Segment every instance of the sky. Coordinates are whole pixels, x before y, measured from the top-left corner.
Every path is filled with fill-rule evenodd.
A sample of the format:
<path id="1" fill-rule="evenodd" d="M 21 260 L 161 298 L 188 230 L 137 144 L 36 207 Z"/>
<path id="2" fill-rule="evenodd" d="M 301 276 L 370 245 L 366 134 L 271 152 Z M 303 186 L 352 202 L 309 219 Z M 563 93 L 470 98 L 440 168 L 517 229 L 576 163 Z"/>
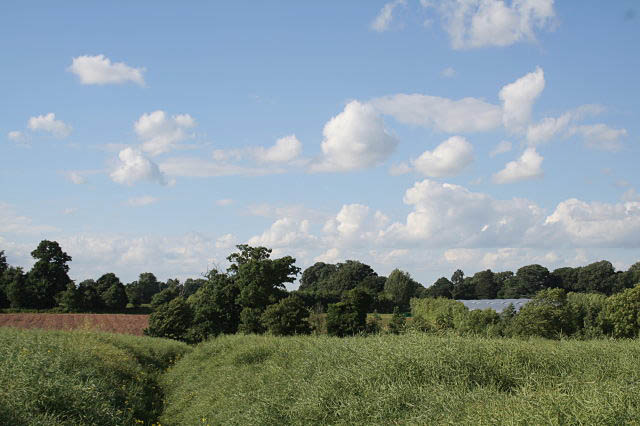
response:
<path id="1" fill-rule="evenodd" d="M 640 260 L 640 82 L 640 7 L 635 0 L 573 2 L 546 0 L 452 0 L 221 2 L 112 2 L 7 0 L 0 3 L 0 246 L 10 264 L 29 268 L 33 263 L 30 253 L 42 239 L 56 240 L 71 257 L 70 275 L 76 282 L 112 271 L 127 283 L 143 272 L 153 272 L 159 279 L 199 277 L 211 268 L 224 268 L 237 243 L 272 247 L 274 257 L 292 255 L 303 269 L 318 261 L 333 263 L 354 259 L 369 264 L 382 276 L 399 267 L 426 286 L 460 268 L 468 275 L 486 269 L 505 271 L 536 263 L 551 269 L 609 259 L 619 271 Z"/>

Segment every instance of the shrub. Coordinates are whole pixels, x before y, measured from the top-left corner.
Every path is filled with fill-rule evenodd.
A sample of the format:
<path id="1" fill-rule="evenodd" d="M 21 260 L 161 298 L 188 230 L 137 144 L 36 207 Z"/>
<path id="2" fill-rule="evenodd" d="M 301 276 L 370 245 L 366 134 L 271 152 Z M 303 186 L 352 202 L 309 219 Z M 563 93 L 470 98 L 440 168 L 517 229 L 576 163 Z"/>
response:
<path id="1" fill-rule="evenodd" d="M 613 337 L 631 338 L 638 337 L 640 330 L 640 284 L 635 287 L 624 291 L 615 295 L 611 296 L 606 300 L 602 313 L 603 325 L 606 331 L 610 332 Z"/>
<path id="2" fill-rule="evenodd" d="M 147 335 L 155 337 L 163 337 L 190 342 L 194 340 L 190 333 L 193 317 L 193 313 L 191 308 L 183 298 L 176 298 L 170 302 L 161 306 L 149 316 L 149 327 L 143 331 Z"/>
<path id="3" fill-rule="evenodd" d="M 460 324 L 464 316 L 468 313 L 468 309 L 460 302 L 454 300 L 442 298 L 436 298 L 414 299 L 411 300 L 411 310 L 414 322 L 416 327 L 425 331 L 443 331 L 449 329 L 453 329 Z"/>
<path id="4" fill-rule="evenodd" d="M 307 320 L 309 313 L 300 297 L 293 295 L 281 300 L 275 304 L 269 305 L 261 317 L 261 321 L 264 327 L 272 334 L 277 336 L 303 334 L 310 334 L 311 328 Z"/>
<path id="5" fill-rule="evenodd" d="M 512 321 L 512 330 L 514 334 L 522 337 L 537 336 L 548 338 L 558 338 L 562 335 L 569 335 L 573 333 L 575 329 L 572 323 L 569 309 L 567 305 L 567 297 L 563 289 L 546 289 L 537 293 L 531 301 L 524 305 Z"/>

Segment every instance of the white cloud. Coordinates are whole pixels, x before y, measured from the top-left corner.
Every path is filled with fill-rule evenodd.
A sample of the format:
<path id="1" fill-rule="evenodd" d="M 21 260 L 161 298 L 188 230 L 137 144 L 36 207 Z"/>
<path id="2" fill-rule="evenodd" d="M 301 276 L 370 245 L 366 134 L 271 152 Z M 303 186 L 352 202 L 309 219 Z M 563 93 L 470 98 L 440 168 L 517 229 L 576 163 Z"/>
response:
<path id="1" fill-rule="evenodd" d="M 625 191 L 621 197 L 622 202 L 623 201 L 640 201 L 640 194 L 633 188 L 629 188 L 629 189 Z"/>
<path id="2" fill-rule="evenodd" d="M 565 239 L 559 238 L 559 241 L 570 241 L 577 246 L 632 247 L 640 247 L 640 201 L 630 201 L 614 204 L 595 202 L 587 202 L 576 199 L 569 199 L 558 204 L 554 212 L 546 218 L 545 224 L 556 227 L 559 231 L 566 235 Z"/>
<path id="3" fill-rule="evenodd" d="M 436 8 L 440 13 L 443 19 L 443 25 L 450 37 L 453 49 L 476 48 L 490 46 L 508 46 L 520 41 L 535 41 L 535 31 L 550 27 L 554 17 L 553 0 L 513 0 L 510 5 L 501 0 L 443 0 Z"/>
<path id="4" fill-rule="evenodd" d="M 334 247 L 335 248 L 330 248 L 318 256 L 314 258 L 314 262 L 335 263 L 339 261 L 340 259 L 340 251 L 339 249 Z"/>
<path id="5" fill-rule="evenodd" d="M 390 175 L 395 176 L 406 174 L 411 172 L 412 170 L 411 166 L 409 166 L 409 164 L 402 162 L 403 163 L 394 164 L 390 167 L 389 172 Z"/>
<path id="6" fill-rule="evenodd" d="M 389 243 L 402 244 L 417 244 L 423 247 L 458 247 L 462 248 L 507 246 L 515 244 L 527 244 L 532 237 L 537 237 L 539 233 L 529 231 L 541 223 L 544 218 L 542 210 L 530 201 L 516 198 L 509 200 L 496 200 L 486 194 L 473 192 L 461 186 L 424 179 L 407 190 L 403 199 L 404 203 L 413 207 L 413 211 L 408 214 L 405 223 L 393 223 L 381 234 L 380 239 Z"/>
<path id="7" fill-rule="evenodd" d="M 235 243 L 237 239 L 234 235 L 229 233 L 221 236 L 217 239 L 215 244 L 216 248 L 220 248 L 227 249 L 234 247 Z"/>
<path id="8" fill-rule="evenodd" d="M 323 130 L 324 140 L 321 146 L 323 154 L 322 158 L 311 167 L 311 171 L 347 171 L 375 166 L 388 158 L 394 150 L 398 142 L 387 130 L 382 119 L 371 105 L 361 103 L 357 101 L 352 101 L 345 106 L 343 112 L 334 117 L 326 123 Z"/>
<path id="9" fill-rule="evenodd" d="M 145 68 L 134 68 L 129 66 L 122 62 L 112 63 L 110 59 L 101 54 L 101 55 L 90 56 L 86 55 L 73 58 L 72 64 L 67 70 L 77 75 L 80 79 L 81 84 L 89 85 L 94 84 L 100 85 L 109 84 L 122 84 L 130 81 L 144 87 L 145 83 L 143 76 Z"/>
<path id="10" fill-rule="evenodd" d="M 26 136 L 23 132 L 19 131 L 11 131 L 7 133 L 7 138 L 12 141 L 19 143 L 22 143 L 27 141 Z"/>
<path id="11" fill-rule="evenodd" d="M 543 173 L 541 166 L 544 158 L 536 152 L 535 148 L 527 148 L 521 156 L 517 160 L 509 162 L 505 165 L 505 168 L 493 176 L 493 182 L 500 184 L 512 183 L 534 178 L 541 177 Z"/>
<path id="12" fill-rule="evenodd" d="M 547 117 L 537 123 L 528 126 L 526 135 L 527 141 L 530 145 L 536 145 L 548 141 L 557 135 L 563 135 L 567 130 L 569 123 L 580 120 L 589 115 L 596 115 L 603 111 L 602 107 L 598 105 L 583 105 L 575 109 L 568 111 L 557 117 Z"/>
<path id="13" fill-rule="evenodd" d="M 139 138 L 143 141 L 142 146 L 142 150 L 153 156 L 168 152 L 179 147 L 179 144 L 191 136 L 187 131 L 196 126 L 196 121 L 188 114 L 181 114 L 170 117 L 162 110 L 158 110 L 151 113 L 145 113 L 134 123 L 134 129 Z"/>
<path id="14" fill-rule="evenodd" d="M 152 196 L 146 195 L 145 196 L 135 197 L 133 197 L 129 198 L 127 202 L 129 206 L 136 207 L 140 207 L 149 205 L 154 203 L 158 201 L 158 199 Z"/>
<path id="15" fill-rule="evenodd" d="M 12 205 L 0 202 L 0 233 L 27 234 L 33 234 L 35 235 L 54 232 L 58 232 L 60 230 L 50 225 L 36 225 L 31 218 L 19 214 Z"/>
<path id="16" fill-rule="evenodd" d="M 503 104 L 503 124 L 509 130 L 516 132 L 523 132 L 530 120 L 533 104 L 545 87 L 544 71 L 538 66 L 535 71 L 527 74 L 514 82 L 506 85 L 499 91 L 499 96 Z"/>
<path id="17" fill-rule="evenodd" d="M 451 67 L 447 67 L 441 71 L 441 76 L 445 77 L 446 78 L 451 78 L 455 76 L 456 74 L 456 73 L 455 69 Z"/>
<path id="18" fill-rule="evenodd" d="M 447 133 L 460 133 L 489 131 L 500 126 L 501 122 L 501 108 L 478 99 L 469 97 L 455 101 L 447 98 L 417 94 L 398 94 L 374 99 L 370 103 L 383 114 L 390 115 L 402 123 L 431 128 Z"/>
<path id="19" fill-rule="evenodd" d="M 508 141 L 500 141 L 490 153 L 490 157 L 494 157 L 497 155 L 511 151 L 512 147 L 512 143 Z"/>
<path id="20" fill-rule="evenodd" d="M 110 174 L 111 179 L 116 183 L 131 185 L 139 181 L 148 181 L 160 183 L 162 185 L 166 184 L 165 176 L 156 163 L 147 158 L 140 152 L 129 147 L 122 150 L 118 153 L 119 162 L 114 170 Z"/>
<path id="21" fill-rule="evenodd" d="M 49 114 L 31 117 L 28 122 L 28 128 L 33 131 L 41 131 L 49 133 L 58 138 L 63 138 L 69 136 L 72 131 L 72 127 L 60 120 L 55 120 L 55 113 L 47 113 Z"/>
<path id="22" fill-rule="evenodd" d="M 608 151 L 618 151 L 622 147 L 621 138 L 627 135 L 626 129 L 614 129 L 605 124 L 599 123 L 600 124 L 586 125 L 581 125 L 570 128 L 569 134 L 579 134 L 584 138 L 588 146 L 591 148 Z"/>
<path id="23" fill-rule="evenodd" d="M 308 233 L 310 224 L 308 220 L 297 220 L 285 217 L 275 221 L 270 228 L 260 235 L 249 238 L 248 245 L 271 247 L 269 248 L 296 247 L 304 246 L 315 241 L 317 238 Z"/>
<path id="24" fill-rule="evenodd" d="M 466 167 L 473 162 L 473 147 L 465 138 L 458 136 L 453 136 L 440 144 L 432 151 L 425 151 L 422 155 L 412 162 L 415 169 L 424 175 L 432 177 L 436 177 L 453 176 L 458 174 Z"/>
<path id="25" fill-rule="evenodd" d="M 295 135 L 291 135 L 278 139 L 274 145 L 268 148 L 260 147 L 253 148 L 253 155 L 259 162 L 268 163 L 286 163 L 295 160 L 301 153 L 302 149 L 302 145 Z"/>
<path id="26" fill-rule="evenodd" d="M 63 214 L 68 215 L 70 215 L 76 213 L 78 210 L 78 208 L 66 208 L 63 210 Z"/>
<path id="27" fill-rule="evenodd" d="M 406 0 L 395 0 L 385 4 L 376 17 L 372 22 L 370 26 L 372 30 L 379 32 L 383 32 L 389 29 L 389 27 L 393 19 L 393 12 L 396 7 L 400 5 L 406 6 Z"/>

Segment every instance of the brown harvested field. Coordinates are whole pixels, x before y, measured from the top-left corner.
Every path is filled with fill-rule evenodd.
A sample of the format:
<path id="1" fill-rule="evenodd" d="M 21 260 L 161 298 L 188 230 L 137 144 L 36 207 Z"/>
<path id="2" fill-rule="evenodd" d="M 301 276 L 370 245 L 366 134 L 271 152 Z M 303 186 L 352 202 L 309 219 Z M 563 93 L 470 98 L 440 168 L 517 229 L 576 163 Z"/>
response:
<path id="1" fill-rule="evenodd" d="M 126 314 L 59 314 L 37 313 L 13 313 L 11 314 L 0 314 L 0 326 L 33 329 L 31 328 L 66 330 L 81 329 L 137 335 L 143 335 L 143 331 L 148 325 L 148 315 Z"/>

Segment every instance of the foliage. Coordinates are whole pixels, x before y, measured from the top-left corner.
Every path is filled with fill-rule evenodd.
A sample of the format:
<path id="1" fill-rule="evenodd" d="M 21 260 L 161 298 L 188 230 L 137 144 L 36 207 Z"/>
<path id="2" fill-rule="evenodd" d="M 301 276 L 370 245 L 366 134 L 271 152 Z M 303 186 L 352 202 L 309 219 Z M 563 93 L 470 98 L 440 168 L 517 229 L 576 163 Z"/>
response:
<path id="1" fill-rule="evenodd" d="M 145 330 L 145 334 L 154 337 L 164 337 L 188 342 L 193 340 L 189 333 L 193 318 L 193 312 L 191 308 L 183 298 L 177 298 L 166 304 L 160 306 L 149 316 L 149 327 Z"/>
<path id="2" fill-rule="evenodd" d="M 633 338 L 638 337 L 640 330 L 640 284 L 635 287 L 624 291 L 610 297 L 605 301 L 602 316 L 604 324 L 604 328 L 611 333 L 614 337 L 629 338 Z"/>
<path id="3" fill-rule="evenodd" d="M 426 289 L 426 293 L 427 297 L 438 298 L 452 298 L 453 283 L 445 277 L 442 277 L 434 282 L 434 284 Z"/>
<path id="4" fill-rule="evenodd" d="M 406 322 L 405 318 L 400 311 L 399 307 L 394 307 L 393 315 L 388 325 L 387 329 L 390 333 L 395 334 L 400 334 L 405 331 Z"/>
<path id="5" fill-rule="evenodd" d="M 469 310 L 460 302 L 454 300 L 441 298 L 426 298 L 422 299 L 411 299 L 411 311 L 414 323 L 416 327 L 425 331 L 442 331 L 456 328 Z"/>
<path id="6" fill-rule="evenodd" d="M 151 302 L 151 308 L 156 309 L 161 305 L 167 303 L 176 298 L 180 296 L 180 288 L 174 285 L 173 285 L 153 295 Z"/>
<path id="7" fill-rule="evenodd" d="M 329 264 L 322 262 L 318 262 L 304 270 L 300 282 L 299 291 L 318 291 L 317 284 L 330 278 L 337 270 L 337 266 L 333 264 Z"/>
<path id="8" fill-rule="evenodd" d="M 21 300 L 21 305 L 15 307 L 28 307 L 44 309 L 56 306 L 56 295 L 66 290 L 67 286 L 71 281 L 68 275 L 69 266 L 66 264 L 73 259 L 60 248 L 59 244 L 54 241 L 42 240 L 36 249 L 31 252 L 31 255 L 36 261 L 27 276 L 27 281 L 26 285 L 30 294 L 28 300 Z"/>
<path id="9" fill-rule="evenodd" d="M 384 290 L 396 307 L 398 307 L 402 310 L 408 310 L 409 306 L 409 302 L 412 297 L 414 297 L 419 287 L 423 287 L 419 283 L 412 279 L 409 273 L 396 269 L 391 272 L 385 283 Z"/>
<path id="10" fill-rule="evenodd" d="M 193 310 L 194 318 L 191 332 L 196 340 L 203 340 L 210 336 L 216 336 L 221 333 L 232 334 L 237 332 L 240 319 L 240 312 L 241 308 L 236 302 L 239 291 L 232 278 L 225 274 L 213 270 L 208 273 L 208 280 L 197 292 L 188 298 L 188 303 Z"/>
<path id="11" fill-rule="evenodd" d="M 524 305 L 512 321 L 512 330 L 515 335 L 522 336 L 538 336 L 552 339 L 571 334 L 575 331 L 573 322 L 571 320 L 571 313 L 567 303 L 567 297 L 563 289 L 546 289 L 537 293 L 531 301 Z"/>
<path id="12" fill-rule="evenodd" d="M 304 334 L 310 334 L 311 328 L 307 320 L 309 313 L 300 297 L 293 295 L 279 301 L 278 303 L 270 305 L 264 312 L 261 317 L 261 322 L 268 332 L 277 336 Z"/>
<path id="13" fill-rule="evenodd" d="M 329 335 L 342 337 L 361 333 L 366 330 L 366 324 L 367 308 L 370 303 L 370 295 L 366 292 L 357 288 L 355 288 L 346 293 L 343 301 L 338 303 L 329 305 L 327 313 L 327 331 Z"/>

